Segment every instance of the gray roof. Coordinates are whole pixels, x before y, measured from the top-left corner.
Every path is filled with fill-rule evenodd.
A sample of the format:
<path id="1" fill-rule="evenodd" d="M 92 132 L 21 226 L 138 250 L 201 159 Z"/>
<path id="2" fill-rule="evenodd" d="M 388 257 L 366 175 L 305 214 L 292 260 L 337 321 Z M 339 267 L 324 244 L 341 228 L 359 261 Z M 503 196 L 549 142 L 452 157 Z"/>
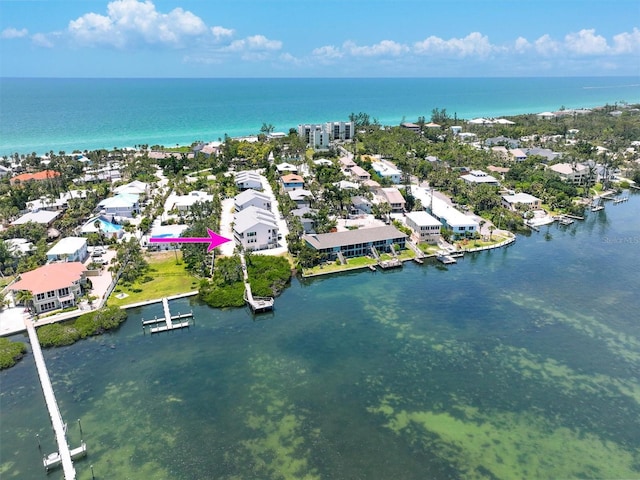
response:
<path id="1" fill-rule="evenodd" d="M 384 226 L 380 227 L 365 228 L 332 233 L 303 235 L 302 239 L 308 242 L 314 248 L 318 250 L 362 243 L 368 243 L 389 240 L 399 238 L 407 238 L 407 235 L 401 232 L 392 226 Z"/>

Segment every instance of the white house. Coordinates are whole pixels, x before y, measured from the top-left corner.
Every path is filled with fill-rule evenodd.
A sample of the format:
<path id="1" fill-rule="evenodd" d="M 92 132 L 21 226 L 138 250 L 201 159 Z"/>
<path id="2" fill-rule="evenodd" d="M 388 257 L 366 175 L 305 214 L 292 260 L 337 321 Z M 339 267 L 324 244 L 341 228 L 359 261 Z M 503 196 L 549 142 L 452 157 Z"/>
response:
<path id="1" fill-rule="evenodd" d="M 272 212 L 258 208 L 254 206 L 250 206 L 235 214 L 234 226 L 233 226 L 235 242 L 246 250 L 261 250 L 278 247 L 278 227 L 276 218 Z"/>
<path id="2" fill-rule="evenodd" d="M 57 242 L 46 254 L 48 262 L 62 261 L 67 262 L 84 262 L 88 255 L 87 244 L 86 238 L 78 237 L 66 237 Z"/>
<path id="3" fill-rule="evenodd" d="M 470 184 L 486 184 L 496 186 L 500 185 L 499 184 L 498 180 L 494 177 L 480 170 L 473 170 L 469 173 L 460 177 L 467 183 Z"/>
<path id="4" fill-rule="evenodd" d="M 298 168 L 296 165 L 289 163 L 284 162 L 277 165 L 276 166 L 277 171 L 281 174 L 287 172 L 293 173 L 297 173 L 298 172 Z"/>
<path id="5" fill-rule="evenodd" d="M 387 178 L 394 184 L 399 184 L 401 181 L 401 173 L 398 169 L 387 163 L 383 162 L 372 162 L 371 166 L 376 172 L 379 175 L 383 178 Z"/>
<path id="6" fill-rule="evenodd" d="M 240 211 L 252 206 L 266 210 L 271 210 L 271 204 L 272 200 L 270 196 L 264 193 L 250 189 L 242 192 L 234 197 L 234 205 L 236 211 Z"/>
<path id="7" fill-rule="evenodd" d="M 462 213 L 446 202 L 425 189 L 417 186 L 411 186 L 411 190 L 414 197 L 420 200 L 426 211 L 441 222 L 442 226 L 452 230 L 454 238 L 458 238 L 474 234 L 478 230 L 479 224 L 472 218 Z"/>
<path id="8" fill-rule="evenodd" d="M 372 208 L 373 204 L 369 199 L 363 196 L 354 196 L 351 200 L 351 212 L 353 215 L 370 214 L 372 213 Z"/>
<path id="9" fill-rule="evenodd" d="M 405 217 L 407 226 L 413 230 L 415 239 L 420 243 L 437 243 L 440 234 L 441 226 L 441 222 L 423 210 L 406 213 Z"/>
<path id="10" fill-rule="evenodd" d="M 242 171 L 236 173 L 235 178 L 235 183 L 237 187 L 241 190 L 252 189 L 257 190 L 261 190 L 263 189 L 261 177 L 257 172 L 253 171 Z"/>
<path id="11" fill-rule="evenodd" d="M 140 181 L 135 180 L 127 184 L 119 186 L 114 189 L 114 193 L 119 194 L 132 194 L 144 196 L 148 195 L 150 191 L 150 188 L 148 184 Z"/>
<path id="12" fill-rule="evenodd" d="M 190 211 L 194 204 L 199 203 L 209 202 L 213 200 L 213 195 L 200 191 L 193 191 L 188 194 L 180 196 L 173 196 L 170 203 L 171 205 L 171 209 L 176 209 L 181 212 Z"/>
<path id="13" fill-rule="evenodd" d="M 139 199 L 138 195 L 134 194 L 117 194 L 119 195 L 102 200 L 98 205 L 99 209 L 105 211 L 105 213 L 120 217 L 126 217 L 130 218 L 139 213 L 140 212 Z"/>
<path id="14" fill-rule="evenodd" d="M 292 201 L 293 200 L 298 207 L 302 207 L 309 206 L 314 197 L 311 191 L 304 189 L 300 189 L 287 192 Z"/>
<path id="15" fill-rule="evenodd" d="M 534 196 L 527 193 L 515 193 L 517 194 L 505 195 L 502 196 L 502 204 L 504 207 L 514 211 L 517 209 L 517 205 L 519 204 L 527 206 L 530 209 L 541 209 L 541 200 Z"/>

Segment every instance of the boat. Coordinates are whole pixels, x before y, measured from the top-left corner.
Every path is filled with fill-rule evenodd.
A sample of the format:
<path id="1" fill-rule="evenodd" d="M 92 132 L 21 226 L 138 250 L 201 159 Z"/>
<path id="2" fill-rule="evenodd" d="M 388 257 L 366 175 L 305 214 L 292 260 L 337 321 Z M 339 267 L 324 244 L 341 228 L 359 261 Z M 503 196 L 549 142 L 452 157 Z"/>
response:
<path id="1" fill-rule="evenodd" d="M 575 222 L 574 221 L 574 220 L 570 218 L 566 217 L 560 217 L 558 220 L 561 226 L 562 225 L 569 225 Z"/>

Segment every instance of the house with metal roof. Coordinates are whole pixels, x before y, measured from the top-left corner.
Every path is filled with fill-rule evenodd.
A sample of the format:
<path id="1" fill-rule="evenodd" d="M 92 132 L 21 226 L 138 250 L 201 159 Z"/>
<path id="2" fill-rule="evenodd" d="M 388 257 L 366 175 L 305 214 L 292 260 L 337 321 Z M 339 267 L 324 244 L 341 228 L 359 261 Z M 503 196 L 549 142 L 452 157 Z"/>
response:
<path id="1" fill-rule="evenodd" d="M 61 213 L 60 211 L 55 211 L 42 210 L 34 212 L 29 212 L 23 215 L 11 223 L 11 225 L 20 225 L 25 224 L 31 222 L 47 226 L 50 226 L 53 222 Z"/>
<path id="2" fill-rule="evenodd" d="M 274 248 L 278 246 L 278 237 L 279 235 L 277 221 L 274 214 L 270 211 L 253 206 L 250 206 L 236 213 L 233 227 L 235 243 L 241 246 L 246 250 L 254 251 Z"/>
<path id="3" fill-rule="evenodd" d="M 136 214 L 140 213 L 139 198 L 137 194 L 127 194 L 123 193 L 103 200 L 98 204 L 98 208 L 108 214 L 114 215 L 114 216 L 131 218 Z"/>
<path id="4" fill-rule="evenodd" d="M 420 243 L 437 243 L 440 236 L 441 226 L 440 221 L 431 215 L 424 211 L 415 211 L 406 213 L 405 218 L 407 226 L 413 230 L 415 239 Z"/>
<path id="5" fill-rule="evenodd" d="M 87 238 L 77 237 L 65 237 L 56 243 L 46 254 L 47 258 L 47 262 L 55 262 L 59 261 L 66 262 L 84 262 L 88 255 L 87 242 Z"/>
<path id="6" fill-rule="evenodd" d="M 272 198 L 265 193 L 250 189 L 242 192 L 234 197 L 234 204 L 236 212 L 243 210 L 251 206 L 270 211 L 272 203 Z"/>
<path id="7" fill-rule="evenodd" d="M 393 245 L 398 245 L 401 249 L 405 248 L 407 235 L 401 232 L 393 226 L 382 226 L 380 227 L 375 227 L 321 234 L 306 234 L 302 236 L 302 240 L 306 242 L 306 244 L 331 261 L 336 259 L 339 252 L 346 258 L 371 255 L 373 246 L 379 252 L 389 252 Z"/>
<path id="8" fill-rule="evenodd" d="M 251 189 L 258 190 L 262 190 L 263 188 L 261 176 L 257 172 L 253 171 L 240 171 L 235 174 L 235 183 L 237 187 L 241 190 Z"/>

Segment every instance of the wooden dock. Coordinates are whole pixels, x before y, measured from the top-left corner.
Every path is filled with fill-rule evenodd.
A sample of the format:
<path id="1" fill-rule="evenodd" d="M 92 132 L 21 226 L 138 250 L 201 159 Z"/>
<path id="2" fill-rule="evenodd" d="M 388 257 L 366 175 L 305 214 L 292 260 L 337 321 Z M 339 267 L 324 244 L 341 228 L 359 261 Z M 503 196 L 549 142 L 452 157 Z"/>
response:
<path id="1" fill-rule="evenodd" d="M 248 277 L 248 273 L 245 260 L 244 254 L 241 252 L 240 257 L 244 280 L 245 289 L 244 298 L 245 302 L 249 305 L 253 313 L 260 313 L 273 310 L 274 302 L 274 297 L 254 297 L 251 288 Z"/>
<path id="2" fill-rule="evenodd" d="M 86 455 L 86 445 L 83 441 L 79 448 L 70 451 L 66 436 L 66 427 L 61 415 L 53 389 L 52 385 L 33 322 L 27 319 L 25 322 L 41 386 L 55 435 L 59 451 L 44 457 L 43 464 L 46 470 L 62 466 L 64 476 L 65 480 L 75 480 L 76 476 L 76 472 L 73 464 L 73 459 L 82 456 Z"/>
<path id="3" fill-rule="evenodd" d="M 193 312 L 182 314 L 172 316 L 169 307 L 168 298 L 164 298 L 162 299 L 164 314 L 164 318 L 155 318 L 151 320 L 142 320 L 143 333 L 145 331 L 145 327 L 148 326 L 151 334 L 185 328 L 189 328 L 190 326 L 189 318 L 193 318 Z M 180 321 L 184 319 L 188 319 L 186 321 Z"/>
<path id="4" fill-rule="evenodd" d="M 436 256 L 437 260 L 446 265 L 449 264 L 453 264 L 457 263 L 457 260 L 452 256 L 446 252 L 445 252 L 440 251 Z"/>

